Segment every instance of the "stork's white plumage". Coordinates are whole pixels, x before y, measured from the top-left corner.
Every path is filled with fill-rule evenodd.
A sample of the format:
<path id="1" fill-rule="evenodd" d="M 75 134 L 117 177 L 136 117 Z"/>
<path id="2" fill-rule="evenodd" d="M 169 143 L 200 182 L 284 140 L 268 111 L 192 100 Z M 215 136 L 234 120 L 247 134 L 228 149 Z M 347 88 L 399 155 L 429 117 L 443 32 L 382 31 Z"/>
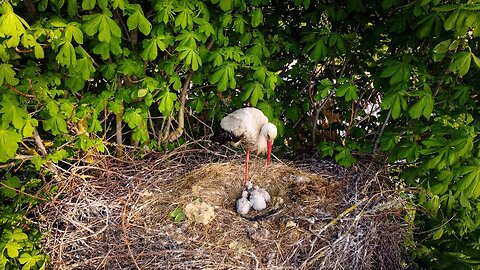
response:
<path id="1" fill-rule="evenodd" d="M 277 129 L 275 125 L 269 122 L 267 117 L 258 109 L 250 107 L 246 107 L 235 111 L 227 115 L 221 120 L 220 125 L 222 130 L 219 136 L 219 141 L 232 141 L 240 143 L 241 142 L 247 146 L 246 159 L 246 172 L 244 186 L 248 179 L 248 167 L 250 150 L 256 151 L 259 154 L 267 154 L 267 166 L 269 165 L 273 141 L 277 135 Z"/>

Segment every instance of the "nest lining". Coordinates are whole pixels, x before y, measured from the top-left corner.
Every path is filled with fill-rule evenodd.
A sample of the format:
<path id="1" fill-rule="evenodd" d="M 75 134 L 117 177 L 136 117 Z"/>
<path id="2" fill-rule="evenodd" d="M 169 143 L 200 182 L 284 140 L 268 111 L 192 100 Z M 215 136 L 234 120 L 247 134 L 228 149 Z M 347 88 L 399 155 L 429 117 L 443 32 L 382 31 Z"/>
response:
<path id="1" fill-rule="evenodd" d="M 52 201 L 35 209 L 39 224 L 46 235 L 44 246 L 51 258 L 51 269 L 403 269 L 402 244 L 410 230 L 402 221 L 404 202 L 397 190 L 393 189 L 384 167 L 371 162 L 360 163 L 347 170 L 317 157 L 303 157 L 293 161 L 277 161 L 265 170 L 265 158 L 253 158 L 250 168 L 252 183 L 268 189 L 273 200 L 265 210 L 242 217 L 235 212 L 235 200 L 240 197 L 244 172 L 244 159 L 239 155 L 217 150 L 180 148 L 168 154 L 151 154 L 142 159 L 127 158 L 120 159 L 110 156 L 96 156 L 91 164 L 79 162 L 66 171 L 57 184 L 60 190 Z M 213 207 L 215 218 L 206 225 L 188 220 L 177 223 L 167 216 L 174 209 L 199 200 Z"/>

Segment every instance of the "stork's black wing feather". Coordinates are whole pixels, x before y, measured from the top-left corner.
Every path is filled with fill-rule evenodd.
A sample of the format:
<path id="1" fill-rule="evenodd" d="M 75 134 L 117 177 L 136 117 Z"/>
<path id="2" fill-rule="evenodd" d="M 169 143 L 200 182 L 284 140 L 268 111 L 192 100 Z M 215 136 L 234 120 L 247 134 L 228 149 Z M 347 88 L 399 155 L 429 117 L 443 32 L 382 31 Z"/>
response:
<path id="1" fill-rule="evenodd" d="M 233 133 L 224 129 L 219 126 L 216 130 L 212 139 L 213 142 L 217 142 L 221 144 L 223 144 L 227 142 L 237 142 L 241 140 L 242 138 L 242 136 L 237 136 Z"/>

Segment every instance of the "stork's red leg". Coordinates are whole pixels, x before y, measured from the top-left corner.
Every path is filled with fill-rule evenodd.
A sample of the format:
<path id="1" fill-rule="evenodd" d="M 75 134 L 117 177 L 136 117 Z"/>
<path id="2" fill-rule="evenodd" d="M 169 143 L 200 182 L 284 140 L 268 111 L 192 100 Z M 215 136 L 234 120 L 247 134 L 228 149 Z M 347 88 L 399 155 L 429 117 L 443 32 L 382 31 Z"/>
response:
<path id="1" fill-rule="evenodd" d="M 246 189 L 246 185 L 248 181 L 249 167 L 249 161 L 250 151 L 250 147 L 248 147 L 246 153 L 246 161 L 245 178 L 243 188 Z"/>
<path id="2" fill-rule="evenodd" d="M 269 164 L 270 166 L 270 159 L 272 150 L 273 140 L 268 140 L 267 143 L 267 161 L 266 166 L 267 168 Z"/>

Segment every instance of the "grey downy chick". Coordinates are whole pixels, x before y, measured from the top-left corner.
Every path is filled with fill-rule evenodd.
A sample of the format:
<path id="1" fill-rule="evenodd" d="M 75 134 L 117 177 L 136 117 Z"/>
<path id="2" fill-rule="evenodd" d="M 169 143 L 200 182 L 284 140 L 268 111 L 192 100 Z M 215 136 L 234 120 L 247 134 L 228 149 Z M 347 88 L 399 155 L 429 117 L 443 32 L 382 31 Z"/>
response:
<path id="1" fill-rule="evenodd" d="M 266 202 L 264 196 L 260 193 L 258 189 L 253 189 L 250 193 L 250 198 L 249 200 L 251 205 L 253 209 L 258 211 L 262 210 L 266 208 Z"/>
<path id="2" fill-rule="evenodd" d="M 246 215 L 249 211 L 251 207 L 250 203 L 248 199 L 248 191 L 243 191 L 242 193 L 242 197 L 237 200 L 236 203 L 236 210 L 238 214 L 242 215 Z"/>

